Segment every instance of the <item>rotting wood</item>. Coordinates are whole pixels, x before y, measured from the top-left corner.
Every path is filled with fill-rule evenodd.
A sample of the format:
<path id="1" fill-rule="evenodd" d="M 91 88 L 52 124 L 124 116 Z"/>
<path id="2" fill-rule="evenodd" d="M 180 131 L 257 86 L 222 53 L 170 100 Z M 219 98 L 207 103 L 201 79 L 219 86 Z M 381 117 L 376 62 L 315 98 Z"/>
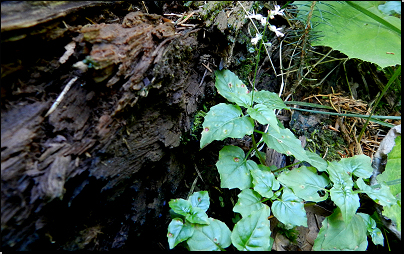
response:
<path id="1" fill-rule="evenodd" d="M 71 17 L 89 7 L 118 6 L 109 2 L 79 2 L 74 8 L 64 2 L 57 7 L 50 7 L 44 2 L 45 8 L 53 12 L 58 7 L 59 14 L 44 12 L 28 16 L 36 7 L 14 16 L 14 23 L 6 23 L 7 16 L 2 14 L 2 41 L 2 46 L 12 47 L 16 43 L 26 46 L 20 49 L 21 54 L 6 59 L 15 62 L 2 62 L 2 119 L 1 145 L 2 195 L 2 247 L 6 250 L 36 250 L 43 248 L 51 250 L 76 250 L 85 249 L 102 250 L 118 248 L 132 243 L 126 242 L 128 234 L 132 234 L 138 243 L 144 243 L 136 235 L 147 237 L 159 232 L 158 241 L 165 238 L 167 207 L 166 202 L 178 195 L 182 180 L 187 173 L 184 163 L 189 159 L 178 153 L 181 134 L 190 130 L 192 115 L 198 108 L 198 103 L 204 95 L 205 87 L 212 84 L 212 73 L 197 71 L 198 49 L 210 46 L 197 41 L 200 28 L 177 30 L 160 15 L 139 13 L 143 6 L 126 6 L 125 10 L 132 9 L 125 20 L 125 14 L 112 25 L 115 15 L 107 7 L 103 15 L 109 14 L 111 18 L 106 19 L 94 14 L 78 18 L 92 21 L 77 25 Z M 52 113 L 47 112 L 63 91 L 64 85 L 77 77 Z M 61 62 L 65 46 L 73 41 L 76 45 L 73 53 L 69 52 Z M 88 56 L 87 69 L 77 69 L 72 66 L 81 61 Z M 19 23 L 21 15 L 27 15 L 26 23 Z M 60 53 L 49 56 L 47 52 L 55 52 L 58 47 Z M 32 40 L 26 38 L 34 38 L 38 43 L 31 45 Z M 123 226 L 121 216 L 126 218 Z M 92 32 L 99 34 L 91 38 Z M 114 232 L 117 224 L 122 225 Z M 114 211 L 117 206 L 123 208 Z"/>

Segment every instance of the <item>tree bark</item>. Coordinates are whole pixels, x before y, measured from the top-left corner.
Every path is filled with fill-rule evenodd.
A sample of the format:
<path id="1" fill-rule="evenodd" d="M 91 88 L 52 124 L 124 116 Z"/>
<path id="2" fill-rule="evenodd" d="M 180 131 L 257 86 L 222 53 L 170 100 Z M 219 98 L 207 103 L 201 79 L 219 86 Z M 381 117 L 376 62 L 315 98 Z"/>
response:
<path id="1" fill-rule="evenodd" d="M 131 250 L 146 246 L 148 250 L 168 249 L 166 230 L 170 220 L 168 202 L 171 198 L 184 197 L 190 189 L 183 186 L 184 178 L 194 177 L 194 163 L 191 159 L 198 148 L 181 145 L 181 135 L 190 132 L 193 116 L 208 90 L 214 90 L 214 75 L 200 63 L 201 52 L 211 51 L 212 69 L 215 60 L 217 67 L 220 61 L 231 62 L 232 49 L 223 33 L 223 23 L 219 20 L 207 29 L 203 19 L 193 27 L 178 27 L 161 15 L 144 13 L 154 9 L 183 11 L 188 9 L 174 2 L 160 7 L 150 2 L 132 4 L 124 2 L 39 2 L 2 2 L 2 19 L 1 155 L 2 250 Z M 215 46 L 204 38 L 205 29 L 212 36 L 217 36 L 223 40 Z"/>

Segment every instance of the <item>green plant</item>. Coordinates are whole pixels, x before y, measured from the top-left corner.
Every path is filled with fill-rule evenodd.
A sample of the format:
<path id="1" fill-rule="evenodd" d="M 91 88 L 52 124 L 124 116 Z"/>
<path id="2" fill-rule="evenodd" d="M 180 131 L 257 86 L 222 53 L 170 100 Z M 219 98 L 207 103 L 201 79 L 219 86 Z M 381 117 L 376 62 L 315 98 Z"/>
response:
<path id="1" fill-rule="evenodd" d="M 345 54 L 351 58 L 357 58 L 377 64 L 383 68 L 396 65 L 401 65 L 401 21 L 398 17 L 390 16 L 380 11 L 378 7 L 384 3 L 381 1 L 334 1 L 330 2 L 320 2 L 315 6 L 311 22 L 316 25 L 311 26 L 313 31 L 321 33 L 322 36 L 310 42 L 314 46 L 328 46 Z M 312 9 L 312 2 L 306 1 L 297 3 L 299 9 L 298 18 L 304 19 Z M 364 47 L 358 47 L 355 45 L 364 45 Z"/>
<path id="2" fill-rule="evenodd" d="M 241 138 L 254 132 L 261 134 L 267 146 L 279 152 L 309 163 L 312 166 L 304 166 L 280 173 L 276 178 L 274 172 L 279 169 L 266 166 L 262 157 L 259 165 L 248 157 L 254 149 L 259 158 L 257 143 L 253 142 L 253 147 L 246 155 L 241 148 L 234 146 L 225 146 L 219 153 L 219 159 L 216 166 L 220 175 L 221 187 L 230 189 L 237 188 L 241 190 L 238 201 L 232 210 L 241 214 L 242 219 L 236 223 L 232 231 L 222 222 L 209 218 L 205 213 L 209 206 L 209 198 L 207 192 L 196 192 L 188 200 L 178 199 L 170 201 L 169 205 L 181 218 L 174 218 L 168 229 L 168 237 L 171 249 L 180 242 L 186 240 L 190 250 L 220 250 L 228 247 L 232 243 L 238 250 L 270 250 L 273 241 L 270 236 L 268 215 L 272 214 L 289 229 L 298 226 L 307 226 L 307 220 L 303 202 L 321 202 L 329 197 L 338 207 L 325 221 L 314 244 L 313 249 L 350 249 L 365 250 L 367 246 L 367 235 L 371 236 L 375 244 L 383 244 L 383 236 L 378 228 L 374 227 L 375 222 L 369 215 L 356 212 L 360 204 L 358 193 L 364 193 L 381 205 L 389 207 L 398 203 L 386 184 L 382 183 L 380 189 L 372 188 L 363 181 L 372 175 L 371 159 L 367 156 L 360 155 L 331 162 L 324 161 L 318 154 L 306 151 L 302 148 L 300 142 L 289 129 L 285 129 L 278 125 L 273 109 L 284 109 L 288 108 L 276 94 L 266 91 L 250 92 L 244 84 L 230 70 L 216 71 L 216 87 L 219 93 L 232 103 L 221 103 L 211 108 L 205 117 L 200 145 L 202 149 L 214 140 L 222 140 L 228 137 Z M 267 133 L 255 130 L 256 122 L 270 125 Z M 241 107 L 245 108 L 245 115 Z"/>
<path id="3" fill-rule="evenodd" d="M 300 142 L 289 129 L 284 128 L 277 120 L 274 109 L 289 109 L 277 94 L 267 91 L 255 91 L 255 86 L 251 90 L 230 70 L 215 71 L 216 79 L 215 86 L 220 94 L 231 103 L 221 103 L 210 108 L 204 119 L 200 147 L 202 149 L 215 140 L 223 140 L 227 138 L 242 138 L 246 135 L 251 136 L 253 147 L 246 153 L 238 146 L 224 146 L 220 151 L 216 166 L 220 175 L 221 188 L 239 189 L 238 200 L 232 210 L 242 216 L 232 220 L 235 224 L 231 231 L 225 223 L 208 217 L 206 213 L 209 207 L 209 196 L 207 191 L 196 192 L 187 199 L 175 199 L 168 202 L 172 210 L 173 219 L 169 225 L 167 235 L 170 249 L 185 240 L 190 250 L 224 250 L 232 244 L 239 250 L 270 250 L 274 241 L 271 237 L 269 217 L 272 213 L 283 225 L 284 230 L 293 235 L 294 226 L 307 226 L 307 219 L 304 204 L 308 202 L 320 202 L 330 198 L 337 207 L 332 214 L 325 219 L 314 243 L 313 250 L 366 250 L 368 244 L 366 236 L 370 236 L 374 243 L 383 245 L 383 236 L 374 219 L 367 214 L 356 212 L 360 205 L 359 193 L 365 194 L 386 209 L 401 207 L 401 201 L 393 196 L 388 185 L 394 181 L 381 182 L 376 186 L 369 186 L 367 182 L 373 171 L 370 156 L 360 155 L 335 161 L 325 161 L 317 154 L 303 149 Z M 301 162 L 305 162 L 311 165 L 288 170 L 292 165 L 279 169 L 273 166 L 269 167 L 265 164 L 264 154 L 257 149 L 263 142 L 270 148 L 288 156 L 293 156 Z M 251 15 L 265 25 L 268 20 L 259 15 Z M 258 124 L 268 125 L 267 131 L 263 132 L 256 129 Z M 254 39 L 255 44 L 263 37 L 258 33 Z M 255 133 L 262 136 L 262 140 L 255 142 Z M 269 28 L 273 31 L 283 36 L 276 28 Z M 263 43 L 260 42 L 257 60 Z M 258 61 L 255 69 L 254 84 L 258 65 Z M 253 159 L 254 154 L 258 160 Z"/>

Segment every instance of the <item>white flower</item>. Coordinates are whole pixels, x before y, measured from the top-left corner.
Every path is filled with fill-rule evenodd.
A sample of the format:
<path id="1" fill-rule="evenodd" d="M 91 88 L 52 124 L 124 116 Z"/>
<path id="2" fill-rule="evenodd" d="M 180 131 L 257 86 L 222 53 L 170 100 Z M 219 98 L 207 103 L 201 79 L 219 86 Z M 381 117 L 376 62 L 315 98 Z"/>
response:
<path id="1" fill-rule="evenodd" d="M 260 21 L 262 25 L 265 25 L 266 23 L 266 17 L 264 17 L 260 14 L 252 14 L 254 15 L 245 16 L 245 18 L 253 18 Z"/>
<path id="2" fill-rule="evenodd" d="M 259 20 L 263 17 L 261 14 L 253 14 L 251 15 L 245 16 L 245 18 L 253 18 Z"/>
<path id="3" fill-rule="evenodd" d="M 254 45 L 256 45 L 261 38 L 262 40 L 262 35 L 258 33 L 257 33 L 255 38 L 251 39 L 251 43 Z"/>
<path id="4" fill-rule="evenodd" d="M 271 10 L 269 13 L 269 15 L 270 19 L 274 19 L 274 16 L 277 15 L 284 15 L 283 10 L 280 11 L 280 6 L 278 5 L 273 6 L 275 7 L 275 10 Z"/>
<path id="5" fill-rule="evenodd" d="M 281 32 L 279 31 L 283 28 L 276 28 L 276 26 L 272 25 L 270 25 L 269 28 L 271 31 L 275 32 L 276 36 L 278 37 L 282 37 L 285 35 Z"/>
<path id="6" fill-rule="evenodd" d="M 262 17 L 260 20 L 261 24 L 264 26 L 266 24 L 267 18 L 266 17 Z"/>

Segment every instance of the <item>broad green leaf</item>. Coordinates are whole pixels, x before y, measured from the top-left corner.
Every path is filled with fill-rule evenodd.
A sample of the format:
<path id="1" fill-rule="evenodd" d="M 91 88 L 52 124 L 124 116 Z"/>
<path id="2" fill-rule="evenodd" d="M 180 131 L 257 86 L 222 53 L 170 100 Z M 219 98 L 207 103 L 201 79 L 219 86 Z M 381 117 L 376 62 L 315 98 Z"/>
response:
<path id="1" fill-rule="evenodd" d="M 397 203 L 397 201 L 393 195 L 392 195 L 388 186 L 383 184 L 381 184 L 381 188 L 376 189 L 371 187 L 364 183 L 363 179 L 362 178 L 358 178 L 356 182 L 359 188 L 363 191 L 372 199 L 377 203 L 383 206 L 389 206 L 393 205 Z"/>
<path id="2" fill-rule="evenodd" d="M 260 210 L 260 209 L 265 205 L 261 203 L 261 197 L 256 191 L 249 189 L 244 189 L 239 193 L 238 197 L 238 201 L 235 206 L 234 205 L 233 211 L 241 214 L 243 218 L 247 217 L 249 215 L 254 211 Z"/>
<path id="3" fill-rule="evenodd" d="M 382 174 L 378 175 L 376 178 L 379 183 L 387 182 L 399 179 L 401 179 L 401 136 L 397 136 L 395 139 L 395 144 L 393 148 L 388 155 L 388 158 L 385 170 Z M 389 186 L 392 194 L 399 200 L 398 204 L 394 205 L 390 207 L 384 207 L 382 214 L 387 217 L 391 219 L 397 225 L 397 229 L 401 232 L 401 183 L 399 184 Z"/>
<path id="4" fill-rule="evenodd" d="M 174 248 L 177 244 L 190 238 L 194 232 L 194 229 L 192 225 L 187 223 L 185 225 L 182 220 L 178 218 L 174 218 L 170 223 L 168 227 L 168 231 L 167 235 L 169 246 L 170 249 Z"/>
<path id="5" fill-rule="evenodd" d="M 172 208 L 175 213 L 185 216 L 190 212 L 192 207 L 191 203 L 187 200 L 182 199 L 178 198 L 179 199 L 173 199 L 169 201 L 169 205 L 171 209 Z"/>
<path id="6" fill-rule="evenodd" d="M 204 119 L 203 128 L 202 134 L 200 142 L 200 148 L 204 147 L 208 144 L 215 140 L 222 140 L 228 137 L 237 138 L 242 138 L 246 135 L 252 134 L 254 127 L 253 120 L 249 117 L 241 116 L 242 112 L 239 106 L 228 104 L 221 103 L 212 107 L 207 114 Z"/>
<path id="7" fill-rule="evenodd" d="M 276 200 L 272 205 L 272 212 L 277 219 L 281 222 L 287 226 L 287 228 L 291 228 L 295 226 L 303 226 L 307 227 L 307 221 L 306 212 L 304 208 L 304 203 L 296 196 L 295 196 L 291 190 L 286 188 L 283 192 L 281 201 Z"/>
<path id="8" fill-rule="evenodd" d="M 195 225 L 193 234 L 187 241 L 188 246 L 191 251 L 218 251 L 227 248 L 231 243 L 231 237 L 230 239 L 231 232 L 225 223 L 215 219 L 209 217 L 209 225 Z"/>
<path id="9" fill-rule="evenodd" d="M 380 229 L 376 227 L 376 228 L 372 229 L 374 230 L 368 232 L 371 237 L 372 241 L 375 245 L 380 245 L 384 246 L 384 238 L 382 233 Z"/>
<path id="10" fill-rule="evenodd" d="M 289 107 L 285 105 L 285 104 L 279 96 L 275 93 L 263 90 L 264 91 L 258 91 L 254 92 L 254 99 L 253 97 L 254 102 L 258 103 L 259 104 L 263 104 L 267 107 L 272 110 L 275 109 L 289 109 Z"/>
<path id="11" fill-rule="evenodd" d="M 260 169 L 255 169 L 251 170 L 251 173 L 253 178 L 253 182 L 254 190 L 256 191 L 262 196 L 267 198 L 271 198 L 273 195 L 273 190 L 277 190 L 280 186 L 279 182 L 275 178 L 274 174 L 270 171 L 270 168 L 260 164 L 258 167 Z"/>
<path id="12" fill-rule="evenodd" d="M 346 168 L 342 166 L 339 162 L 328 162 L 327 172 L 329 173 L 330 179 L 334 184 L 333 188 L 330 190 L 331 198 L 334 202 L 341 210 L 344 219 L 346 223 L 349 223 L 351 219 L 354 215 L 358 207 L 360 206 L 359 201 L 359 196 L 352 191 L 353 183 L 351 176 L 347 172 Z"/>
<path id="13" fill-rule="evenodd" d="M 323 222 L 317 237 L 314 242 L 313 249 L 315 251 L 324 251 L 347 250 L 365 251 L 368 245 L 366 231 L 367 233 L 367 228 L 361 216 L 359 215 L 354 215 L 350 223 L 346 224 L 344 221 L 342 214 L 339 208 L 336 208 L 333 214 L 326 218 Z"/>
<path id="14" fill-rule="evenodd" d="M 245 84 L 232 72 L 228 70 L 224 70 L 220 71 L 216 70 L 215 72 L 216 80 L 215 85 L 218 90 L 218 93 L 227 99 L 228 101 L 236 103 L 237 105 L 249 108 L 251 105 L 252 100 L 251 95 Z"/>
<path id="15" fill-rule="evenodd" d="M 360 215 L 366 225 L 368 234 L 370 235 L 374 244 L 376 245 L 378 244 L 384 246 L 384 239 L 383 235 L 380 230 L 377 226 L 375 220 L 371 218 L 368 214 L 361 213 L 357 213 L 357 215 Z"/>
<path id="16" fill-rule="evenodd" d="M 363 155 L 356 155 L 352 157 L 348 158 L 344 158 L 339 161 L 338 164 L 350 175 L 351 173 L 358 177 L 364 178 L 368 178 L 372 175 L 373 169 L 371 165 L 371 158 L 367 156 L 362 154 Z"/>
<path id="17" fill-rule="evenodd" d="M 186 215 L 186 220 L 192 223 L 203 224 L 209 224 L 208 217 L 204 210 L 198 207 L 192 207 L 189 213 L 189 214 Z"/>
<path id="18" fill-rule="evenodd" d="M 376 178 L 379 183 L 383 182 L 387 182 L 399 179 L 401 179 L 401 136 L 397 136 L 395 139 L 395 144 L 393 148 L 388 155 L 387 163 L 384 172 L 376 177 Z M 399 193 L 401 193 L 401 184 L 396 184 L 398 185 L 394 185 L 390 186 L 390 191 L 391 189 L 392 194 L 396 196 Z"/>
<path id="19" fill-rule="evenodd" d="M 318 175 L 315 169 L 313 168 L 310 169 L 304 166 L 294 169 L 290 171 L 286 171 L 281 174 L 278 179 L 282 184 L 292 189 L 296 196 L 305 200 L 306 201 L 312 201 L 319 202 L 327 199 L 327 195 L 320 197 L 317 191 L 323 189 L 330 183 L 328 179 L 323 175 Z"/>
<path id="20" fill-rule="evenodd" d="M 193 207 L 190 201 L 182 199 L 174 199 L 169 202 L 169 206 L 173 209 L 174 212 L 185 216 L 186 220 L 192 223 L 205 224 L 209 224 L 208 217 L 205 212 L 205 211 L 198 207 Z"/>
<path id="21" fill-rule="evenodd" d="M 397 230 L 401 232 L 401 201 L 400 202 L 399 200 L 398 204 L 388 207 L 383 207 L 383 211 L 382 214 L 392 220 L 396 226 Z M 401 200 L 401 192 L 400 194 L 400 200 Z"/>
<path id="22" fill-rule="evenodd" d="M 240 251 L 244 250 L 253 251 L 269 251 L 271 246 L 270 233 L 270 223 L 268 219 L 270 215 L 270 210 L 268 206 L 264 205 L 260 210 L 254 211 L 248 216 L 243 218 L 235 225 L 233 230 L 231 234 L 231 239 L 234 246 Z"/>
<path id="23" fill-rule="evenodd" d="M 269 125 L 267 133 L 263 135 L 263 139 L 265 143 L 266 143 L 268 147 L 273 149 L 280 153 L 285 154 L 289 156 L 293 155 L 297 159 L 301 161 L 310 161 L 306 154 L 305 150 L 301 147 L 301 141 L 295 137 L 293 133 L 288 129 L 280 129 L 279 133 L 270 126 Z"/>
<path id="24" fill-rule="evenodd" d="M 238 188 L 241 190 L 252 187 L 252 179 L 250 171 L 251 170 L 258 167 L 254 161 L 250 160 L 245 160 L 245 156 L 244 152 L 241 148 L 234 146 L 225 146 L 220 150 L 219 155 L 219 159 L 216 165 L 218 169 L 220 175 L 221 183 L 221 188 L 230 188 L 228 189 Z"/>
<path id="25" fill-rule="evenodd" d="M 340 208 L 342 215 L 344 219 L 346 224 L 350 223 L 351 220 L 355 214 L 360 205 L 359 198 L 358 194 L 353 192 L 352 187 L 346 187 L 339 185 L 335 184 L 333 188 L 331 188 L 330 192 L 331 200 Z"/>
<path id="26" fill-rule="evenodd" d="M 318 39 L 312 42 L 312 46 L 328 46 L 345 54 L 350 58 L 357 58 L 374 63 L 383 68 L 400 64 L 401 66 L 401 35 L 393 31 L 386 26 L 354 8 L 342 1 L 340 2 L 334 1 L 325 3 L 317 3 L 315 7 L 311 21 L 312 24 L 318 24 L 313 26 L 312 31 L 317 32 L 321 35 Z M 355 1 L 354 3 L 384 20 L 401 30 L 401 19 L 382 13 L 377 7 L 384 2 L 378 1 Z M 311 2 L 301 2 L 299 6 L 299 12 L 298 17 L 307 20 L 307 14 L 310 8 Z"/>
<path id="27" fill-rule="evenodd" d="M 326 161 L 319 155 L 315 153 L 311 152 L 307 150 L 305 150 L 306 154 L 309 159 L 307 162 L 309 162 L 313 167 L 317 168 L 317 170 L 321 172 L 326 171 L 328 165 Z"/>
<path id="28" fill-rule="evenodd" d="M 279 128 L 277 119 L 275 114 L 274 111 L 263 104 L 258 104 L 253 107 L 255 108 L 248 108 L 247 111 L 250 116 L 254 119 L 258 121 L 259 123 L 264 125 L 269 124 L 275 131 L 279 132 Z"/>
<path id="29" fill-rule="evenodd" d="M 208 209 L 210 204 L 209 195 L 207 191 L 200 191 L 192 194 L 188 199 L 188 201 L 190 201 L 192 206 L 194 207 L 198 207 L 202 209 L 205 213 Z"/>
<path id="30" fill-rule="evenodd" d="M 353 186 L 353 182 L 351 177 L 343 168 L 338 162 L 334 161 L 332 162 L 328 162 L 327 172 L 329 173 L 330 179 L 334 184 L 335 185 L 341 186 L 352 187 Z"/>

